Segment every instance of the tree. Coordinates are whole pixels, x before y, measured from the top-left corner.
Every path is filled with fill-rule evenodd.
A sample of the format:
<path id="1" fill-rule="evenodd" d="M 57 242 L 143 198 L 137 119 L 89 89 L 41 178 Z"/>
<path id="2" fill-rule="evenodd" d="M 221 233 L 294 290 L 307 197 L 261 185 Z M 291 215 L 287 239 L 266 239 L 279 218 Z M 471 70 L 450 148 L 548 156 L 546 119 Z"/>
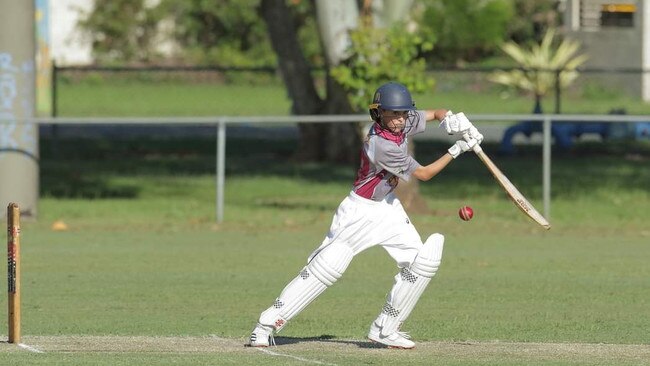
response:
<path id="1" fill-rule="evenodd" d="M 541 101 L 548 93 L 556 88 L 558 82 L 561 89 L 570 85 L 579 75 L 577 68 L 587 60 L 587 55 L 576 55 L 580 46 L 579 42 L 566 39 L 554 44 L 556 30 L 552 28 L 547 31 L 540 44 L 534 44 L 528 49 L 521 46 L 511 41 L 501 45 L 502 50 L 516 62 L 522 68 L 509 71 L 497 71 L 490 75 L 489 80 L 493 82 L 517 88 L 533 94 L 535 99 L 535 111 L 541 111 Z"/>
<path id="2" fill-rule="evenodd" d="M 433 87 L 435 81 L 426 75 L 424 58 L 419 57 L 421 52 L 430 50 L 434 45 L 423 40 L 417 33 L 405 31 L 406 27 L 403 22 L 394 22 L 390 27 L 384 28 L 375 27 L 369 15 L 364 15 L 357 29 L 350 32 L 351 40 L 349 50 L 349 56 L 332 69 L 332 76 L 345 88 L 353 108 L 357 111 L 366 110 L 376 88 L 380 85 L 391 80 L 398 81 L 403 84 L 414 94 L 423 92 Z"/>
<path id="3" fill-rule="evenodd" d="M 266 36 L 266 27 L 259 17 L 255 9 L 259 4 L 259 0 L 162 0 L 156 10 L 165 17 L 173 19 L 172 36 L 182 50 L 182 57 L 191 64 L 199 64 L 233 66 L 267 66 L 275 63 L 274 55 Z"/>
<path id="4" fill-rule="evenodd" d="M 507 33 L 510 40 L 518 44 L 522 44 L 531 41 L 541 41 L 546 31 L 551 28 L 558 27 L 562 18 L 561 13 L 557 10 L 561 1 L 555 0 L 513 0 L 516 16 L 511 18 L 507 25 L 508 29 Z"/>
<path id="5" fill-rule="evenodd" d="M 162 59 L 156 50 L 162 41 L 175 46 L 173 56 L 174 60 L 196 65 L 243 66 L 267 66 L 275 64 L 275 56 L 267 39 L 267 30 L 256 11 L 260 0 L 161 0 L 157 3 L 143 0 L 125 0 L 103 1 L 95 0 L 93 9 L 85 15 L 78 25 L 92 41 L 92 51 L 96 61 L 100 64 L 106 64 L 142 62 L 153 62 Z"/>
<path id="6" fill-rule="evenodd" d="M 415 32 L 406 32 L 406 24 L 395 21 L 404 19 L 410 7 L 408 1 L 394 1 L 375 2 L 383 6 L 370 7 L 374 2 L 364 0 L 359 22 L 356 0 L 332 0 L 314 1 L 325 62 L 325 97 L 321 100 L 315 87 L 315 80 L 310 72 L 308 63 L 297 39 L 297 31 L 291 19 L 290 8 L 284 0 L 262 0 L 260 11 L 267 24 L 272 43 L 278 57 L 281 72 L 293 103 L 293 114 L 330 114 L 360 112 L 365 110 L 377 86 L 389 80 L 398 80 L 415 92 L 420 92 L 432 85 L 432 80 L 427 79 L 424 72 L 424 61 L 417 58 L 422 49 L 429 49 L 433 45 L 425 43 Z M 313 159 L 336 161 L 357 161 L 361 139 L 359 125 L 353 123 L 347 124 L 320 125 L 308 124 L 300 126 L 301 141 L 298 149 L 302 157 Z M 419 198 L 417 181 L 413 180 L 409 185 L 401 184 L 399 195 L 405 206 L 426 211 L 424 201 Z M 383 26 L 378 28 L 374 22 Z"/>
<path id="7" fill-rule="evenodd" d="M 153 56 L 151 44 L 151 40 L 155 33 L 158 20 L 145 6 L 145 0 L 115 0 L 113 1 L 96 1 L 93 10 L 88 14 L 79 23 L 80 28 L 91 38 L 93 54 L 98 63 L 113 63 L 125 61 L 149 61 Z"/>
<path id="8" fill-rule="evenodd" d="M 429 85 L 423 76 L 424 65 L 423 61 L 412 62 L 419 50 L 414 46 L 421 43 L 417 37 L 404 33 L 404 24 L 398 25 L 389 32 L 372 26 L 371 22 L 370 1 L 365 1 L 366 20 L 357 32 L 358 25 L 356 0 L 318 1 L 310 3 L 313 16 L 318 20 L 325 72 L 325 88 L 322 99 L 315 87 L 317 83 L 299 40 L 295 19 L 295 12 L 298 7 L 305 7 L 308 3 L 301 1 L 293 1 L 293 6 L 289 6 L 285 0 L 261 0 L 260 12 L 267 25 L 272 44 L 277 56 L 282 76 L 293 103 L 293 114 L 347 114 L 363 111 L 371 99 L 372 92 L 381 82 L 398 79 L 417 92 Z M 343 124 L 339 123 L 326 125 L 300 124 L 300 142 L 297 156 L 304 160 L 323 160 L 341 162 L 357 162 L 361 138 L 359 125 L 355 123 Z M 374 18 L 383 24 L 390 24 L 400 9 L 407 9 L 408 1 L 386 1 L 383 8 L 378 8 Z M 381 61 L 377 62 L 367 62 L 369 54 Z M 364 66 L 368 66 L 363 72 L 359 72 Z M 349 42 L 352 33 L 353 42 Z M 338 12 L 338 19 L 333 16 Z"/>
<path id="9" fill-rule="evenodd" d="M 347 114 L 352 113 L 352 108 L 346 97 L 346 93 L 336 81 L 332 79 L 330 74 L 326 69 L 325 82 L 325 97 L 321 98 L 316 88 L 316 82 L 312 69 L 303 52 L 298 37 L 298 31 L 295 25 L 293 11 L 287 4 L 285 0 L 262 0 L 260 4 L 260 13 L 267 25 L 272 45 L 276 53 L 281 74 L 292 102 L 292 113 L 298 115 L 337 114 Z M 299 124 L 300 140 L 296 157 L 301 160 L 318 161 L 357 162 L 360 143 L 358 126 L 354 123 L 339 123 L 335 124 Z"/>
<path id="10" fill-rule="evenodd" d="M 515 14 L 512 0 L 423 0 L 425 7 L 421 24 L 423 36 L 428 40 L 435 41 L 436 46 L 435 53 L 430 53 L 425 55 L 432 63 L 466 61 L 475 61 L 498 52 L 498 45 L 507 39 L 507 30 Z"/>

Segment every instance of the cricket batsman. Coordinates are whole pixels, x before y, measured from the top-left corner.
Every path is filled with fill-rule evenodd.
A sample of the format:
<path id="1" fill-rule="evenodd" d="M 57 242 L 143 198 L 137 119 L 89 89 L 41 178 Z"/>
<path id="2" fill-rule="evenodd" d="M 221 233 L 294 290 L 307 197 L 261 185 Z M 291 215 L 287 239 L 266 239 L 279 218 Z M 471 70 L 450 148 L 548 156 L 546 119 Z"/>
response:
<path id="1" fill-rule="evenodd" d="M 423 241 L 394 193 L 400 179 L 407 181 L 414 178 L 423 181 L 430 180 L 461 154 L 482 142 L 483 137 L 463 113 L 454 114 L 446 109 L 417 110 L 410 93 L 404 85 L 390 81 L 377 88 L 369 108 L 373 123 L 363 143 L 360 166 L 351 191 L 338 207 L 329 230 L 321 245 L 308 257 L 307 264 L 283 290 L 270 307 L 262 312 L 250 336 L 249 345 L 255 347 L 266 347 L 273 343 L 273 334 L 279 331 L 327 288 L 335 283 L 343 274 L 354 256 L 375 245 L 381 245 L 395 261 L 399 270 L 377 318 L 372 321 L 368 335 L 369 340 L 394 348 L 411 349 L 416 344 L 400 329 L 441 264 L 444 236 L 438 233 L 431 234 Z M 447 133 L 460 137 L 443 156 L 427 165 L 422 165 L 408 154 L 408 142 L 411 137 L 425 130 L 427 121 L 439 120 Z"/>

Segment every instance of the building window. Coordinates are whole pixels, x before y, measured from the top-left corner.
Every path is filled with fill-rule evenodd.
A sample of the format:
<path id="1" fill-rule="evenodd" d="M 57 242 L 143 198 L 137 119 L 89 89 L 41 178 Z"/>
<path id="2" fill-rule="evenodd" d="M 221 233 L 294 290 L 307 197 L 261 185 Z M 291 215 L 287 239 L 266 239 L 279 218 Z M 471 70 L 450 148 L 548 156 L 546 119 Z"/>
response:
<path id="1" fill-rule="evenodd" d="M 609 28 L 624 27 L 634 27 L 634 19 L 637 8 L 635 1 L 625 0 L 621 1 L 611 0 L 580 0 L 579 10 L 580 16 L 580 25 L 583 30 L 590 30 L 594 31 L 605 27 Z"/>
<path id="2" fill-rule="evenodd" d="M 603 4 L 601 10 L 601 26 L 606 27 L 633 27 L 634 23 L 633 21 L 636 10 L 636 6 L 633 4 Z"/>

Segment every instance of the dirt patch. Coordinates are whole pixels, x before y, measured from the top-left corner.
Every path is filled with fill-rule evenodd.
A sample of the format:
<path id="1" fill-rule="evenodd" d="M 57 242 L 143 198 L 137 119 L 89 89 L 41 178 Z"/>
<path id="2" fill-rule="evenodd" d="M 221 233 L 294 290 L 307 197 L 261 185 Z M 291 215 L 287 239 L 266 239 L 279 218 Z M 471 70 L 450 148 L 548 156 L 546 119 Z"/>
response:
<path id="1" fill-rule="evenodd" d="M 78 352 L 101 353 L 111 352 L 116 353 L 127 353 L 146 352 L 163 353 L 167 352 L 178 353 L 195 353 L 234 352 L 243 350 L 244 340 L 210 337 L 161 337 L 139 336 L 80 336 L 35 336 L 25 337 L 21 339 L 22 344 L 43 352 Z M 20 351 L 21 347 L 3 342 L 0 346 L 0 351 Z"/>
<path id="2" fill-rule="evenodd" d="M 524 360 L 539 361 L 550 360 L 606 362 L 623 363 L 630 362 L 638 364 L 650 363 L 650 345 L 559 343 L 522 343 L 493 341 L 495 342 L 417 342 L 415 350 L 406 352 L 407 358 L 432 357 L 460 360 Z M 4 342 L 0 343 L 0 353 L 23 352 L 66 353 L 226 353 L 230 354 L 261 353 L 259 349 L 244 347 L 245 339 L 220 338 L 215 336 L 197 337 L 98 336 L 26 336 L 22 338 L 23 347 Z M 368 356 L 373 357 L 384 352 L 394 353 L 398 350 L 384 350 L 380 347 L 368 341 L 309 338 L 287 338 L 276 338 L 277 346 L 267 348 L 269 357 L 281 355 L 320 355 L 337 354 L 344 358 L 348 355 L 353 358 Z"/>

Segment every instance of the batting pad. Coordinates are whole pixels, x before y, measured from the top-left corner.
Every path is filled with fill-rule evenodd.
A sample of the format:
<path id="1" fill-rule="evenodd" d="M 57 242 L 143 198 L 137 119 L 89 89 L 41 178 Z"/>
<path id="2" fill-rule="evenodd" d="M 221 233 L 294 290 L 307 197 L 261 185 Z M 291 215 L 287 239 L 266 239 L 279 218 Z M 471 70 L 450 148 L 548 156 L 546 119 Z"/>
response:
<path id="1" fill-rule="evenodd" d="M 343 244 L 333 243 L 322 249 L 283 290 L 272 306 L 260 314 L 259 322 L 264 325 L 273 326 L 277 332 L 283 328 L 287 321 L 294 317 L 316 298 L 329 286 L 333 285 L 342 275 L 353 258 L 353 253 L 351 249 Z"/>
<path id="2" fill-rule="evenodd" d="M 441 262 L 444 240 L 444 236 L 437 233 L 430 236 L 421 248 L 412 264 L 407 268 L 402 268 L 399 273 L 395 278 L 395 283 L 387 298 L 387 301 L 383 308 L 381 313 L 376 322 L 382 327 L 381 334 L 387 336 L 399 330 L 400 326 L 409 315 L 433 276 L 435 275 Z"/>

